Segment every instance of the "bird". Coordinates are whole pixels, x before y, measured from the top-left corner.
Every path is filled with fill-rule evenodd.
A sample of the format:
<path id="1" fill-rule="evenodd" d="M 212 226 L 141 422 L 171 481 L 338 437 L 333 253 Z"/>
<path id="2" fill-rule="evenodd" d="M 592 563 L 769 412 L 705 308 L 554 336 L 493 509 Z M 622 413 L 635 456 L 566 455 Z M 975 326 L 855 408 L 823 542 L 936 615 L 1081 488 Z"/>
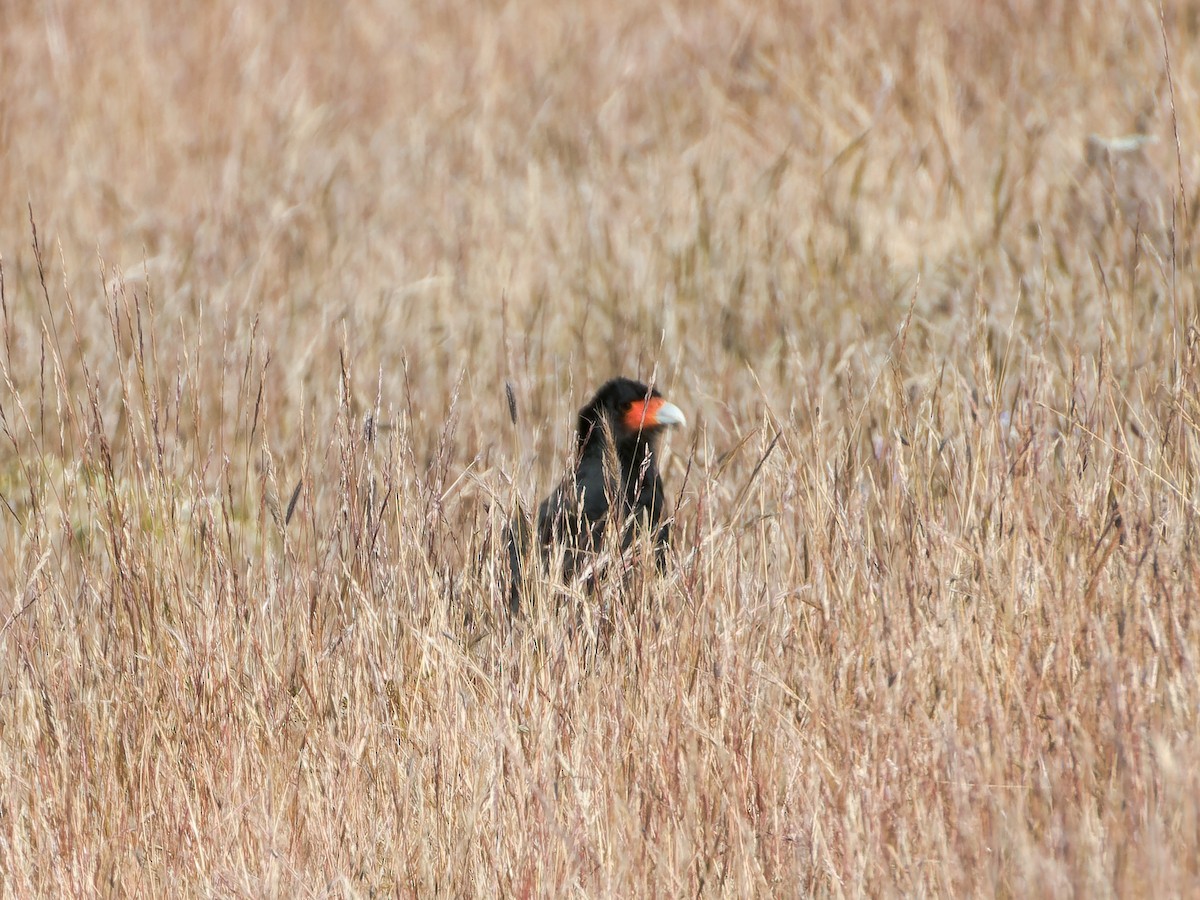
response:
<path id="1" fill-rule="evenodd" d="M 564 547 L 563 574 L 568 581 L 586 569 L 605 548 L 605 536 L 610 528 L 621 529 L 620 548 L 627 549 L 643 530 L 652 533 L 657 566 L 663 568 L 671 525 L 664 521 L 665 493 L 657 458 L 661 437 L 667 428 L 687 425 L 685 414 L 655 388 L 623 376 L 605 382 L 577 415 L 574 467 L 539 506 L 534 529 L 519 511 L 509 529 L 509 608 L 515 615 L 520 609 L 524 569 L 532 539 L 536 537 L 541 561 L 548 562 L 556 546 Z"/>

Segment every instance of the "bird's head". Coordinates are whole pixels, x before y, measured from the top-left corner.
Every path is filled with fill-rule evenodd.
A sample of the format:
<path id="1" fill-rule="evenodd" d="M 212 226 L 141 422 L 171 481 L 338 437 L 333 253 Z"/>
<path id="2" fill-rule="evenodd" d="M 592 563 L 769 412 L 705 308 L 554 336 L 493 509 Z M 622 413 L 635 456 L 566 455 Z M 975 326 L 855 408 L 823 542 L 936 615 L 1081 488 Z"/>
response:
<path id="1" fill-rule="evenodd" d="M 578 432 L 581 447 L 586 447 L 605 433 L 605 428 L 611 433 L 618 448 L 635 445 L 640 441 L 652 439 L 668 427 L 686 424 L 686 418 L 678 407 L 664 399 L 659 391 L 644 384 L 627 378 L 616 378 L 605 383 L 579 413 Z"/>

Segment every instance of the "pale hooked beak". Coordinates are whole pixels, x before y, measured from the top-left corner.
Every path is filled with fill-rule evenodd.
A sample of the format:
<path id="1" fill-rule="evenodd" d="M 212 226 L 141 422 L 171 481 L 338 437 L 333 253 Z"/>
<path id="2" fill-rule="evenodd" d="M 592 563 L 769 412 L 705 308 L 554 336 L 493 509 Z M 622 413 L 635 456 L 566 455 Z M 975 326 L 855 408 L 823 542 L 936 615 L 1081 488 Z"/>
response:
<path id="1" fill-rule="evenodd" d="M 687 421 L 685 416 L 680 408 L 669 402 L 664 402 L 657 409 L 653 411 L 653 425 L 660 426 L 687 426 Z"/>

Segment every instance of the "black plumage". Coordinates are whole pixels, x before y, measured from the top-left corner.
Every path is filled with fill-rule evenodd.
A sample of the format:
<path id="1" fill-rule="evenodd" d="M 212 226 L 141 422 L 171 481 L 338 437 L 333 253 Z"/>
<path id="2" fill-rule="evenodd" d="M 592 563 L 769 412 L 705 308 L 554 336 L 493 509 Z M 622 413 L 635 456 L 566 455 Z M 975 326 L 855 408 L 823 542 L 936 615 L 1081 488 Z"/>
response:
<path id="1" fill-rule="evenodd" d="M 644 528 L 654 536 L 657 562 L 661 567 L 669 535 L 669 524 L 663 521 L 665 506 L 664 488 L 656 457 L 661 436 L 666 427 L 687 424 L 682 412 L 647 385 L 625 378 L 616 378 L 604 384 L 578 415 L 575 467 L 539 506 L 535 529 L 519 514 L 511 529 L 508 542 L 510 569 L 509 603 L 514 611 L 519 607 L 524 568 L 532 538 L 536 537 L 541 560 L 549 561 L 558 545 L 564 547 L 564 575 L 569 581 L 586 569 L 605 548 L 610 529 L 622 529 L 619 548 L 626 549 Z"/>

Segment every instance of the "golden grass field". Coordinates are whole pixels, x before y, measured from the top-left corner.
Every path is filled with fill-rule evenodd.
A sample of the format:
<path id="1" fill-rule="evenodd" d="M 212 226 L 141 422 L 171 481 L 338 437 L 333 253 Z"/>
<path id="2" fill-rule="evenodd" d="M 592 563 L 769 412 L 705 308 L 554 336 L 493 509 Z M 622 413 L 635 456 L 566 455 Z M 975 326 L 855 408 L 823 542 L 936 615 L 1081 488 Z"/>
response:
<path id="1" fill-rule="evenodd" d="M 1194 244 L 1200 210 L 1200 4 L 1114 2 L 674 3 L 79 3 L 0 4 L 0 251 L 3 275 L 0 417 L 0 897 L 1197 896 L 1200 892 L 1200 277 Z M 612 374 L 651 378 L 690 418 L 669 437 L 663 470 L 676 516 L 666 574 L 641 567 L 592 591 L 544 577 L 529 616 L 505 615 L 502 531 L 517 503 L 531 508 L 569 466 L 575 410 Z"/>

